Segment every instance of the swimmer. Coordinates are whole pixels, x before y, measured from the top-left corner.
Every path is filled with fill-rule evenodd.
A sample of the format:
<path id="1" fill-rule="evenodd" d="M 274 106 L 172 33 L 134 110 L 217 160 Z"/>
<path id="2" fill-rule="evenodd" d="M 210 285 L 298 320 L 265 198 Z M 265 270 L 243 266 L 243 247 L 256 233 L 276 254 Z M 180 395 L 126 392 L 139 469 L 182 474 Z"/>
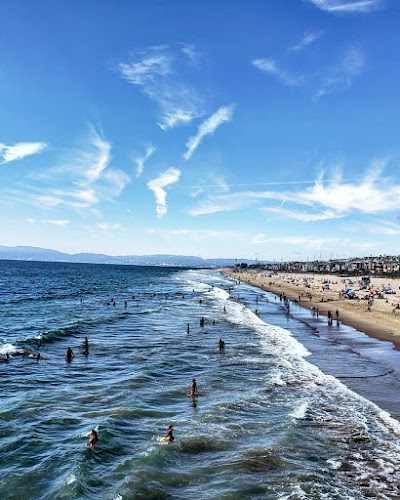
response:
<path id="1" fill-rule="evenodd" d="M 85 337 L 84 345 L 84 349 L 83 353 L 84 355 L 88 355 L 89 353 L 89 346 L 88 339 L 89 338 Z"/>
<path id="2" fill-rule="evenodd" d="M 222 350 L 223 350 L 225 346 L 225 342 L 221 339 L 219 341 L 219 349 Z"/>
<path id="3" fill-rule="evenodd" d="M 90 448 L 96 448 L 98 441 L 98 435 L 97 431 L 93 429 L 90 434 L 88 443 Z"/>
<path id="4" fill-rule="evenodd" d="M 167 441 L 172 442 L 173 442 L 174 438 L 173 433 L 173 429 L 172 425 L 169 425 L 167 431 L 167 435 L 165 437 Z"/>
<path id="5" fill-rule="evenodd" d="M 200 322 L 200 326 L 203 327 L 205 323 L 205 321 L 204 317 L 201 317 Z"/>
<path id="6" fill-rule="evenodd" d="M 24 355 L 28 355 L 32 352 L 30 350 L 23 347 L 21 348 L 16 350 L 14 353 L 15 354 L 21 355 L 26 356 Z"/>
<path id="7" fill-rule="evenodd" d="M 190 331 L 190 325 L 188 322 L 187 327 L 187 332 L 189 335 Z"/>
<path id="8" fill-rule="evenodd" d="M 75 356 L 71 348 L 72 347 L 68 347 L 65 356 L 66 360 L 69 364 L 71 362 L 73 357 L 75 357 Z"/>
<path id="9" fill-rule="evenodd" d="M 197 395 L 197 386 L 196 379 L 193 379 L 192 382 L 190 390 L 190 395 L 193 397 Z"/>
<path id="10" fill-rule="evenodd" d="M 41 357 L 40 353 L 32 353 L 34 354 L 30 354 L 28 357 L 32 359 L 35 359 L 39 361 L 41 358 Z"/>

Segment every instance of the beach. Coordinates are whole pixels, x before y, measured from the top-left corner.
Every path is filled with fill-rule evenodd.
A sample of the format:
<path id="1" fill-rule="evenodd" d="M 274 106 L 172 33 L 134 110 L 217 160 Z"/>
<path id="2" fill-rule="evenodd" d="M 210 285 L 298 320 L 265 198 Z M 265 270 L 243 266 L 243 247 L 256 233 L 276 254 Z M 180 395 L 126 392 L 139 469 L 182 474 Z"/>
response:
<path id="1" fill-rule="evenodd" d="M 380 291 L 389 286 L 394 293 L 382 293 L 383 298 L 374 298 L 370 306 L 366 298 L 369 293 L 368 289 L 358 290 L 360 277 L 342 277 L 326 274 L 288 273 L 272 273 L 266 270 L 242 270 L 238 272 L 227 268 L 223 273 L 233 278 L 250 284 L 259 288 L 277 295 L 284 294 L 286 298 L 308 309 L 317 308 L 320 316 L 327 316 L 330 310 L 333 318 L 336 323 L 336 310 L 340 321 L 365 333 L 369 336 L 380 340 L 392 342 L 397 350 L 400 350 L 400 309 L 396 308 L 400 301 L 400 279 L 372 277 L 369 288 Z M 342 291 L 346 289 L 353 290 L 358 299 L 346 298 Z"/>

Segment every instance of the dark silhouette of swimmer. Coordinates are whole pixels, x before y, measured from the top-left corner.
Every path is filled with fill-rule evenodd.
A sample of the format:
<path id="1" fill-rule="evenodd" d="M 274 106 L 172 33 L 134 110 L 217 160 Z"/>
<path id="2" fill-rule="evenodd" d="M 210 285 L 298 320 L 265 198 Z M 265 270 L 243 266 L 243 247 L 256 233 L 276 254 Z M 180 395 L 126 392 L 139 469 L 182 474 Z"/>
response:
<path id="1" fill-rule="evenodd" d="M 200 326 L 203 327 L 205 323 L 205 321 L 204 317 L 201 317 L 200 322 Z"/>
<path id="2" fill-rule="evenodd" d="M 187 327 L 187 332 L 189 335 L 190 331 L 190 325 L 188 322 Z"/>
<path id="3" fill-rule="evenodd" d="M 167 435 L 165 436 L 169 442 L 173 442 L 174 438 L 175 439 L 173 435 L 173 429 L 172 425 L 169 425 L 167 431 Z"/>
<path id="4" fill-rule="evenodd" d="M 219 341 L 219 349 L 222 350 L 223 350 L 225 346 L 225 342 L 221 339 Z"/>
<path id="5" fill-rule="evenodd" d="M 84 355 L 88 355 L 89 353 L 89 344 L 88 339 L 89 338 L 85 337 L 84 345 L 84 349 L 83 353 Z"/>
<path id="6" fill-rule="evenodd" d="M 68 347 L 65 356 L 66 360 L 69 364 L 71 362 L 73 357 L 75 356 L 71 348 L 72 347 Z"/>
<path id="7" fill-rule="evenodd" d="M 190 395 L 193 397 L 197 395 L 197 386 L 196 379 L 193 379 L 192 382 L 190 390 Z"/>
<path id="8" fill-rule="evenodd" d="M 94 448 L 97 446 L 98 440 L 98 433 L 93 429 L 90 434 L 88 443 L 90 447 L 90 448 Z"/>

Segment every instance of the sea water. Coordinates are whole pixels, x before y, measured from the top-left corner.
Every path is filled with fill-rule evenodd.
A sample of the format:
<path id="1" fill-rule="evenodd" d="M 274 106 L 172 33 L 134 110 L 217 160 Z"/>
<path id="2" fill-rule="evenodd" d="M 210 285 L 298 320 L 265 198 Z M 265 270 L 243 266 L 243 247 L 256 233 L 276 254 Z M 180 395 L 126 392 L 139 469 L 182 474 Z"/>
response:
<path id="1" fill-rule="evenodd" d="M 400 423 L 375 404 L 347 388 L 339 379 L 327 374 L 310 361 L 310 350 L 299 339 L 312 334 L 313 328 L 292 317 L 291 329 L 283 328 L 288 314 L 273 295 L 236 283 L 215 271 L 118 266 L 0 261 L 0 354 L 10 353 L 12 359 L 0 362 L 1 387 L 0 412 L 0 499 L 270 499 L 325 499 L 400 498 Z M 86 446 L 90 430 L 97 429 L 100 438 L 96 450 Z M 165 445 L 160 439 L 172 423 L 176 441 Z M 40 361 L 17 353 L 21 347 L 42 355 Z M 192 378 L 197 379 L 198 397 L 188 395 Z M 65 351 L 70 346 L 75 355 L 69 364 L 65 358 Z M 86 336 L 89 343 L 89 353 L 85 355 L 83 345 Z M 225 340 L 225 349 L 219 350 L 219 339 Z"/>

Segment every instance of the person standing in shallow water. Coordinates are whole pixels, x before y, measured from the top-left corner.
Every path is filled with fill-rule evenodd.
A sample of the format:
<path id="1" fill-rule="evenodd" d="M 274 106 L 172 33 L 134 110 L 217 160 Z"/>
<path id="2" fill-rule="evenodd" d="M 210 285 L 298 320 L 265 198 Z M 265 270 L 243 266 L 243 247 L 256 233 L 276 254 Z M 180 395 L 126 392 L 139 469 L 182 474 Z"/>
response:
<path id="1" fill-rule="evenodd" d="M 73 357 L 74 357 L 74 354 L 71 348 L 72 347 L 68 347 L 65 355 L 66 360 L 69 364 L 71 362 Z"/>
<path id="2" fill-rule="evenodd" d="M 192 397 L 197 396 L 197 386 L 196 379 L 193 378 L 190 390 L 190 394 Z"/>
<path id="3" fill-rule="evenodd" d="M 174 438 L 173 433 L 173 429 L 172 425 L 169 425 L 167 431 L 167 435 L 165 437 L 167 441 L 172 442 L 173 442 Z"/>
<path id="4" fill-rule="evenodd" d="M 98 433 L 93 429 L 90 434 L 88 443 L 90 448 L 96 448 L 98 441 Z"/>
<path id="5" fill-rule="evenodd" d="M 84 345 L 84 349 L 83 354 L 87 356 L 89 353 L 89 344 L 88 339 L 89 338 L 85 337 Z"/>

